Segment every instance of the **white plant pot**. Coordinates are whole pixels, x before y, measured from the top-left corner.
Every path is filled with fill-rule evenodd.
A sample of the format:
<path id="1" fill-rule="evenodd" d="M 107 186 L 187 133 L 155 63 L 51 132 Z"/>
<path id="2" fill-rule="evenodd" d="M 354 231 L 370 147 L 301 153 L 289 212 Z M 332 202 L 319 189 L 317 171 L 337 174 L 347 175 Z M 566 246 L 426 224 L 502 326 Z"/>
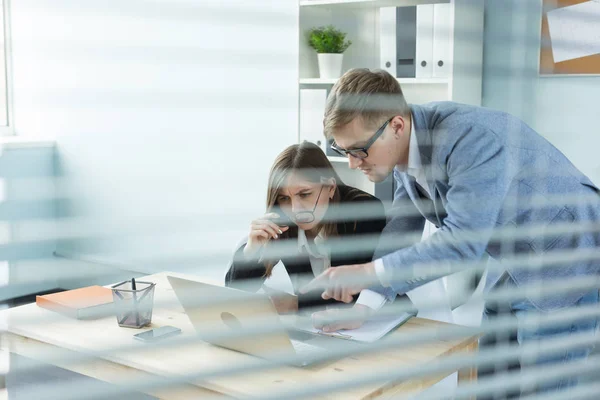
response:
<path id="1" fill-rule="evenodd" d="M 318 53 L 318 61 L 320 78 L 323 79 L 331 78 L 335 79 L 341 77 L 342 68 L 343 54 L 338 54 Z"/>

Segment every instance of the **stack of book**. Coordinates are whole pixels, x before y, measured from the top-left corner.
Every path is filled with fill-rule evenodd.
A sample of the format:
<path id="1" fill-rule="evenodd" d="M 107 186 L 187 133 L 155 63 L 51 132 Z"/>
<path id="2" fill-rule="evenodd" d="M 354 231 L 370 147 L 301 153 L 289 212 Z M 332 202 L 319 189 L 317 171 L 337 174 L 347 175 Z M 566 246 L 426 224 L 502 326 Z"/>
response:
<path id="1" fill-rule="evenodd" d="M 83 288 L 40 296 L 36 296 L 36 304 L 40 307 L 48 309 L 76 319 L 94 319 L 114 315 L 114 307 L 112 293 L 111 289 L 100 286 L 91 286 Z"/>

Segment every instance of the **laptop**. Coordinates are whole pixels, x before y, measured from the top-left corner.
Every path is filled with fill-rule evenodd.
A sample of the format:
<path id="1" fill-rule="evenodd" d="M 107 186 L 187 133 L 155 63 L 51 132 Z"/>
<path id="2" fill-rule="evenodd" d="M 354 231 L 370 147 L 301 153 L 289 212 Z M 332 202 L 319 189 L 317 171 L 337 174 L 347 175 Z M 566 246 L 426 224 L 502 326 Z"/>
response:
<path id="1" fill-rule="evenodd" d="M 251 293 L 232 288 L 219 286 L 168 276 L 169 282 L 200 338 L 205 341 L 214 345 L 267 359 L 283 356 L 289 354 L 290 364 L 296 366 L 307 366 L 315 363 L 318 356 L 323 356 L 326 351 L 325 344 L 342 339 L 326 338 L 324 341 L 316 335 L 291 333 L 296 337 L 291 338 L 287 328 L 281 321 L 275 308 L 268 297 L 261 294 Z M 226 334 L 243 332 L 244 328 L 251 329 L 256 325 L 257 319 L 273 327 L 270 333 L 253 334 L 249 337 L 242 335 L 236 338 L 221 338 L 214 332 L 222 332 Z"/>

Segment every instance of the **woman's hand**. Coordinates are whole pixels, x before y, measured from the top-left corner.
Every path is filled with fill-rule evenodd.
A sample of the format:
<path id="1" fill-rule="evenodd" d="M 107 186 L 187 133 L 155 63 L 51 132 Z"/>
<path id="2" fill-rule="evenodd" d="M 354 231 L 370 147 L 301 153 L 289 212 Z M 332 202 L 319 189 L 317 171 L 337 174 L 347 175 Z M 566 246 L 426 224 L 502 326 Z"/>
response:
<path id="1" fill-rule="evenodd" d="M 286 226 L 280 227 L 271 220 L 280 216 L 274 213 L 267 213 L 262 217 L 253 221 L 250 226 L 249 239 L 244 249 L 244 253 L 247 257 L 253 255 L 271 239 L 278 239 L 281 234 L 290 228 Z"/>

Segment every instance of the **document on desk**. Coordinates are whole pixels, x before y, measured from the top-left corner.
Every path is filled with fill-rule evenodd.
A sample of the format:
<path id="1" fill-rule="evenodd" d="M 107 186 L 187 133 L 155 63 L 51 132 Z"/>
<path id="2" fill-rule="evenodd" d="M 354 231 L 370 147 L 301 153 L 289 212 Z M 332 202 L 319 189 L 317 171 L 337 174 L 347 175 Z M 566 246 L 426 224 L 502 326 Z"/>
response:
<path id="1" fill-rule="evenodd" d="M 380 339 L 395 328 L 401 325 L 415 315 L 407 313 L 402 313 L 398 315 L 376 315 L 367 321 L 359 328 L 351 330 L 341 330 L 334 332 L 324 332 L 308 324 L 295 325 L 297 329 L 308 332 L 318 334 L 349 340 L 364 342 L 373 342 Z"/>

